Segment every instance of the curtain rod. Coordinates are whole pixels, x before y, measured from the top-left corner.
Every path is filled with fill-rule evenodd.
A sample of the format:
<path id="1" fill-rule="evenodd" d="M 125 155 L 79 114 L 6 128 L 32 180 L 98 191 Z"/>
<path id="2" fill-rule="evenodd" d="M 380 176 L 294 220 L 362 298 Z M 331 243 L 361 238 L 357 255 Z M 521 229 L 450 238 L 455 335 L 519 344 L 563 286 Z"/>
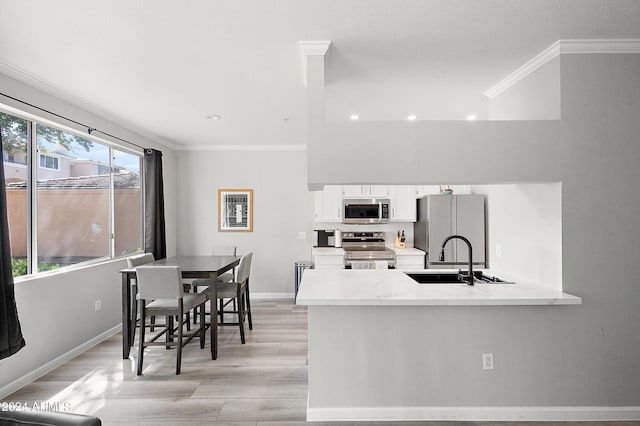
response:
<path id="1" fill-rule="evenodd" d="M 124 142 L 128 144 L 139 148 L 145 151 L 145 148 L 141 146 L 121 138 L 95 128 L 93 128 L 77 121 L 66 117 L 56 113 L 14 97 L 1 92 L 0 91 L 0 95 L 39 110 L 47 113 L 59 118 L 66 120 L 82 127 L 87 128 L 87 132 L 90 136 L 94 132 L 96 132 L 114 139 Z"/>

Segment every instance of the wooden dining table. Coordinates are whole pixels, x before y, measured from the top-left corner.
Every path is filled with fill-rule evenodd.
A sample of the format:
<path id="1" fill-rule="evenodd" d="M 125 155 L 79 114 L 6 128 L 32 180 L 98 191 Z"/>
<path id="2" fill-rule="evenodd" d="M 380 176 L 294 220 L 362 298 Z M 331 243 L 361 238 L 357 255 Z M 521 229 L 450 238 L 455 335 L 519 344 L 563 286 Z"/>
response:
<path id="1" fill-rule="evenodd" d="M 229 256 L 209 255 L 207 256 L 177 256 L 156 260 L 152 265 L 179 266 L 182 273 L 183 278 L 206 278 L 215 281 L 219 275 L 234 268 L 239 264 L 241 256 Z M 132 285 L 131 280 L 135 278 L 135 268 L 126 268 L 119 271 L 121 274 L 122 296 L 122 351 L 123 359 L 127 359 L 134 342 L 136 323 L 134 303 L 136 303 L 135 296 L 132 292 Z"/>

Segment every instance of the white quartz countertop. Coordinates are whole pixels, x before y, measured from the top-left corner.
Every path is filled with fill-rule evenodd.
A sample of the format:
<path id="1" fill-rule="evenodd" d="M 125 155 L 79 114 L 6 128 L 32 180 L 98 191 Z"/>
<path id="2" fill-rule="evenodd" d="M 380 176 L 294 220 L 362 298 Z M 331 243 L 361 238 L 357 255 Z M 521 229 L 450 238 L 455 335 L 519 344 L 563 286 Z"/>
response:
<path id="1" fill-rule="evenodd" d="M 392 250 L 398 255 L 423 256 L 427 255 L 425 251 L 413 247 L 399 248 L 392 246 L 385 247 Z M 324 247 L 312 247 L 312 255 L 344 255 L 344 248 Z"/>
<path id="2" fill-rule="evenodd" d="M 342 248 L 328 247 L 313 247 L 312 250 L 312 255 L 344 255 L 344 249 Z"/>
<path id="3" fill-rule="evenodd" d="M 479 283 L 473 286 L 462 284 L 418 284 L 403 272 L 396 270 L 315 270 L 309 269 L 304 271 L 297 297 L 297 305 L 374 305 L 399 306 L 403 305 L 422 306 L 453 305 L 563 305 L 582 304 L 581 297 L 530 284 L 517 283 L 513 284 L 493 284 Z M 443 270 L 427 270 L 419 272 L 435 273 L 443 272 Z M 494 275 L 500 277 L 499 273 L 490 272 Z"/>
<path id="4" fill-rule="evenodd" d="M 426 252 L 422 250 L 412 247 L 399 248 L 394 246 L 388 246 L 387 248 L 391 249 L 398 255 L 422 256 L 426 256 Z"/>

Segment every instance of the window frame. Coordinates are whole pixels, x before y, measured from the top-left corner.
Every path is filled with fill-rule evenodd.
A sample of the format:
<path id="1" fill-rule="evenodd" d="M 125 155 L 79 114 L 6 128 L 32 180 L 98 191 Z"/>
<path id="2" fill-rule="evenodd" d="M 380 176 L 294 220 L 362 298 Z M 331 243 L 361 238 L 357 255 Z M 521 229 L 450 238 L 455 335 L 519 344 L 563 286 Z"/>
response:
<path id="1" fill-rule="evenodd" d="M 114 150 L 133 155 L 138 157 L 140 166 L 139 174 L 140 178 L 140 233 L 139 237 L 141 246 L 144 246 L 144 175 L 143 171 L 144 163 L 144 150 L 138 147 L 134 148 L 83 132 L 77 129 L 46 118 L 40 115 L 34 114 L 0 103 L 0 112 L 27 121 L 27 148 L 26 158 L 27 178 L 26 182 L 27 200 L 27 255 L 28 263 L 26 275 L 14 276 L 14 282 L 19 282 L 41 276 L 55 274 L 82 268 L 87 266 L 130 256 L 130 253 L 118 255 L 115 252 L 116 233 L 115 220 L 115 211 Z M 109 148 L 109 239 L 109 254 L 107 255 L 46 271 L 38 272 L 37 221 L 37 195 L 38 197 L 36 167 L 46 170 L 59 170 L 60 165 L 59 158 L 40 153 L 37 144 L 34 140 L 37 124 L 53 128 L 105 146 Z M 58 169 L 52 169 L 40 166 L 40 155 L 52 157 L 57 159 Z"/>

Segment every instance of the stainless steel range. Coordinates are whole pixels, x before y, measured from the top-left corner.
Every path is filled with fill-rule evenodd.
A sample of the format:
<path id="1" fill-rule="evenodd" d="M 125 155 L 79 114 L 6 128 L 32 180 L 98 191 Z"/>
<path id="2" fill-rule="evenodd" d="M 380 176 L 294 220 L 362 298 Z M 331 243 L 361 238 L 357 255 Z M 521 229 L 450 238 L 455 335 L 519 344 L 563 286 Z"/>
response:
<path id="1" fill-rule="evenodd" d="M 361 268 L 374 269 L 376 266 L 376 261 L 382 261 L 387 262 L 390 268 L 395 268 L 396 264 L 396 256 L 394 251 L 385 246 L 385 236 L 384 232 L 342 232 L 342 246 L 345 251 L 345 268 Z"/>

